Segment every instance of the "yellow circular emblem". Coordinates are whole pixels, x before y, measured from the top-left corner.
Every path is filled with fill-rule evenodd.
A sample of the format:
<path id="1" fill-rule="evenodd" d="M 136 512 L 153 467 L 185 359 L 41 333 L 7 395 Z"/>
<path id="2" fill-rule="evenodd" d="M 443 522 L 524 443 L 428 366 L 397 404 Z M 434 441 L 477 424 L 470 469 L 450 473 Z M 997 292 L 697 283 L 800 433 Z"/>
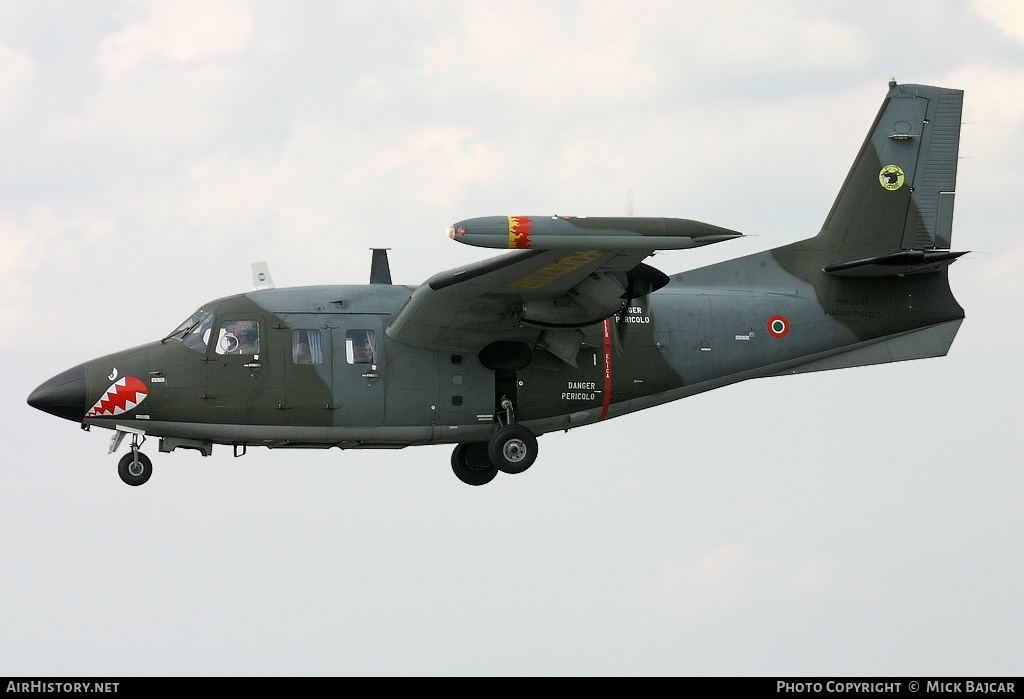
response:
<path id="1" fill-rule="evenodd" d="M 883 167 L 879 174 L 879 181 L 882 187 L 891 191 L 895 191 L 899 189 L 903 186 L 905 178 L 904 171 L 898 166 L 894 164 L 890 164 Z"/>

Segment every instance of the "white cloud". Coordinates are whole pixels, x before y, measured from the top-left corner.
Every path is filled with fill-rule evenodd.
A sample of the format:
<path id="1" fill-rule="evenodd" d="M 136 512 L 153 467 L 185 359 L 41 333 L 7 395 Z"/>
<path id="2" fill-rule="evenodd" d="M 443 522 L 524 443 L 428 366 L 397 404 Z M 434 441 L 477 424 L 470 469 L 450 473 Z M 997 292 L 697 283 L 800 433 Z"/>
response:
<path id="1" fill-rule="evenodd" d="M 463 9 L 449 30 L 437 34 L 423 53 L 422 71 L 427 77 L 446 76 L 518 95 L 517 109 L 543 111 L 586 95 L 586 103 L 628 104 L 630 99 L 653 98 L 664 92 L 675 93 L 693 81 L 742 74 L 802 70 L 819 71 L 864 65 L 873 52 L 870 40 L 860 26 L 802 13 L 798 3 L 744 5 L 691 3 L 641 5 L 613 2 L 561 5 L 522 2 L 509 5 L 474 3 Z"/>
<path id="2" fill-rule="evenodd" d="M 973 4 L 976 11 L 985 19 L 993 24 L 1003 34 L 1013 38 L 1019 42 L 1024 42 L 1024 5 L 1018 0 L 975 0 Z"/>
<path id="3" fill-rule="evenodd" d="M 109 75 L 120 75 L 137 69 L 151 59 L 168 59 L 181 62 L 236 55 L 244 49 L 252 30 L 253 23 L 250 14 L 250 3 L 243 0 L 157 0 L 147 5 L 148 15 L 145 20 L 131 25 L 103 41 L 99 47 L 98 61 Z"/>
<path id="4" fill-rule="evenodd" d="M 481 85 L 494 86 L 511 95 L 520 95 L 512 103 L 521 110 L 544 110 L 583 91 L 593 96 L 620 99 L 654 84 L 654 71 L 645 58 L 642 42 L 636 34 L 622 31 L 622 23 L 635 19 L 635 12 L 614 4 L 588 5 L 585 11 L 567 12 L 545 3 L 518 3 L 507 5 L 473 3 L 468 5 L 450 31 L 437 37 L 423 52 L 422 73 L 428 76 L 448 75 Z"/>
<path id="5" fill-rule="evenodd" d="M 843 24 L 821 18 L 807 17 L 773 3 L 736 6 L 728 3 L 702 5 L 684 25 L 699 29 L 687 37 L 687 52 L 696 60 L 700 70 L 719 75 L 725 72 L 748 71 L 760 72 L 767 70 L 778 72 L 810 67 L 818 71 L 864 64 L 873 51 L 862 29 L 852 24 Z"/>
<path id="6" fill-rule="evenodd" d="M 23 88 L 31 82 L 34 70 L 34 64 L 30 57 L 0 43 L 0 111 L 14 103 Z"/>
<path id="7" fill-rule="evenodd" d="M 720 546 L 696 562 L 691 562 L 669 559 L 662 562 L 647 581 L 635 593 L 634 606 L 643 611 L 669 615 L 684 619 L 732 610 L 755 598 L 756 576 L 775 567 L 775 562 L 770 558 L 752 553 L 747 546 L 733 543 Z"/>
<path id="8" fill-rule="evenodd" d="M 28 309 L 39 306 L 39 299 L 48 296 L 44 287 L 75 273 L 87 248 L 108 249 L 116 231 L 110 218 L 63 216 L 47 209 L 37 209 L 27 214 L 23 220 L 6 217 L 0 220 L 0 297 L 5 301 L 0 307 L 0 324 L 10 328 L 19 328 L 19 333 L 0 333 L 0 348 L 19 342 L 29 334 L 37 341 L 49 341 L 61 333 L 50 314 L 33 313 Z"/>
<path id="9" fill-rule="evenodd" d="M 446 125 L 430 125 L 409 129 L 384 128 L 373 132 L 361 132 L 348 124 L 321 120 L 301 120 L 294 125 L 288 138 L 275 153 L 236 155 L 221 151 L 187 166 L 172 189 L 148 193 L 145 208 L 162 211 L 162 216 L 193 232 L 216 231 L 226 241 L 240 236 L 252 244 L 261 238 L 271 249 L 259 253 L 282 263 L 288 257 L 315 277 L 317 264 L 327 265 L 343 280 L 346 274 L 337 261 L 310 260 L 309 245 L 326 245 L 331 249 L 351 251 L 357 240 L 379 245 L 394 243 L 397 229 L 427 233 L 431 248 L 441 248 L 443 228 L 469 185 L 489 180 L 496 159 L 485 142 L 471 132 Z M 342 264 L 354 264 L 359 278 L 364 274 L 365 260 L 345 259 Z"/>
<path id="10" fill-rule="evenodd" d="M 27 290 L 26 275 L 20 271 L 28 258 L 27 252 L 32 240 L 29 233 L 15 225 L 13 221 L 3 219 L 0 223 L 0 298 L 4 298 L 4 303 L 0 305 L 0 324 L 7 328 L 15 328 L 26 310 Z M 13 340 L 13 333 L 3 333 L 0 337 L 0 345 Z"/>
<path id="11" fill-rule="evenodd" d="M 382 178 L 381 187 L 389 178 L 400 177 L 409 180 L 410 188 L 405 193 L 423 203 L 432 203 L 444 209 L 451 208 L 467 184 L 489 180 L 497 161 L 488 144 L 466 130 L 448 125 L 425 126 L 412 132 L 400 144 L 375 153 L 346 179 Z"/>

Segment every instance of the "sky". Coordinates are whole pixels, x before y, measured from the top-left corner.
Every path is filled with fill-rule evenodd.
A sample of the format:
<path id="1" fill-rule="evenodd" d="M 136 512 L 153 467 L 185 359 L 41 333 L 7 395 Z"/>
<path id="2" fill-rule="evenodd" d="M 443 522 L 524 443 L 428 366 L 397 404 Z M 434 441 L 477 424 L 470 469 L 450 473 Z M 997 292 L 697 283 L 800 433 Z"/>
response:
<path id="1" fill-rule="evenodd" d="M 857 3 L 803 0 L 729 2 L 263 2 L 252 0 L 8 0 L 0 10 L 0 419 L 5 445 L 0 488 L 0 676 L 633 676 L 1020 676 L 1024 654 L 1024 493 L 1020 306 L 1024 260 L 1024 6 L 1014 0 Z M 85 432 L 24 403 L 34 386 L 82 361 L 163 337 L 206 301 L 251 289 L 250 262 L 267 260 L 277 286 L 365 283 L 373 247 L 389 247 L 394 282 L 410 285 L 491 253 L 445 239 L 450 222 L 488 214 L 645 215 L 697 219 L 749 234 L 706 249 L 659 254 L 646 262 L 670 274 L 815 235 L 893 79 L 965 90 L 953 248 L 973 251 L 950 267 L 951 285 L 967 316 L 946 358 L 750 381 L 585 428 L 542 436 L 538 461 L 528 472 L 473 489 L 453 477 L 447 445 L 384 451 L 268 451 L 161 454 L 150 444 L 155 476 L 139 489 L 121 483 L 105 430 Z"/>

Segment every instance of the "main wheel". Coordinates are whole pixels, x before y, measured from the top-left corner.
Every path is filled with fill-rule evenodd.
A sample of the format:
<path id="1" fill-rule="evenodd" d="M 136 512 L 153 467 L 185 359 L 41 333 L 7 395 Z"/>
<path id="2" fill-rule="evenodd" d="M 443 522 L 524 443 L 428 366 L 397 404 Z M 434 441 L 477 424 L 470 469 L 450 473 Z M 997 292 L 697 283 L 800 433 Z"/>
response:
<path id="1" fill-rule="evenodd" d="M 491 463 L 504 473 L 515 474 L 521 473 L 530 467 L 536 459 L 538 451 L 537 439 L 529 429 L 519 424 L 513 423 L 499 428 L 492 436 L 488 444 L 488 453 Z"/>
<path id="2" fill-rule="evenodd" d="M 453 471 L 458 478 L 467 484 L 476 486 L 488 483 L 496 477 L 498 470 L 489 460 L 487 450 L 487 443 L 459 443 L 453 451 L 451 460 Z"/>
<path id="3" fill-rule="evenodd" d="M 150 459 L 144 454 L 140 452 L 130 452 L 120 459 L 118 466 L 118 473 L 121 479 L 127 484 L 133 486 L 138 486 L 143 484 L 148 481 L 152 474 L 152 464 Z"/>

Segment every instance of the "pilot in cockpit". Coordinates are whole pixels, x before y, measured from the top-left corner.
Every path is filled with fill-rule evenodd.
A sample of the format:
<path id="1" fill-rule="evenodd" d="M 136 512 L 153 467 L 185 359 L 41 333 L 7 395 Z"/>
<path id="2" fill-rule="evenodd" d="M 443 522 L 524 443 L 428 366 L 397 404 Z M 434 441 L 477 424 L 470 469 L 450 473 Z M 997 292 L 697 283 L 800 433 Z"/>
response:
<path id="1" fill-rule="evenodd" d="M 253 321 L 243 321 L 226 322 L 222 329 L 218 347 L 218 353 L 226 354 L 256 355 L 259 351 L 257 329 L 257 323 Z"/>

